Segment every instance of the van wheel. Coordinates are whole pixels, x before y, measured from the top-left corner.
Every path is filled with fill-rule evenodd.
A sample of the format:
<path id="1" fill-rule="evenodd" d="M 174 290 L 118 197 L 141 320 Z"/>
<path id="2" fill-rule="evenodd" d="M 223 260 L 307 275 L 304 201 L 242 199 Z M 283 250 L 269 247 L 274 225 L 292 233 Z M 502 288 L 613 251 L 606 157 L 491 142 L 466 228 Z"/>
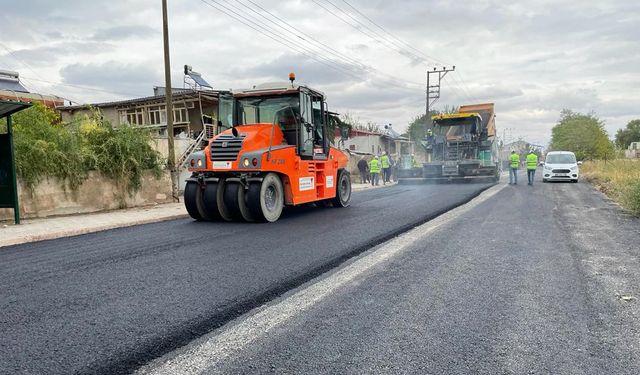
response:
<path id="1" fill-rule="evenodd" d="M 262 183 L 252 183 L 249 187 L 248 192 L 247 204 L 250 214 L 256 221 L 269 222 L 274 222 L 278 220 L 283 210 L 284 204 L 284 194 L 282 182 L 276 173 L 267 173 L 264 177 Z"/>
<path id="2" fill-rule="evenodd" d="M 352 190 L 351 185 L 350 174 L 344 170 L 340 170 L 338 174 L 336 190 L 336 197 L 332 199 L 332 203 L 334 207 L 347 207 L 350 205 L 350 201 Z"/>

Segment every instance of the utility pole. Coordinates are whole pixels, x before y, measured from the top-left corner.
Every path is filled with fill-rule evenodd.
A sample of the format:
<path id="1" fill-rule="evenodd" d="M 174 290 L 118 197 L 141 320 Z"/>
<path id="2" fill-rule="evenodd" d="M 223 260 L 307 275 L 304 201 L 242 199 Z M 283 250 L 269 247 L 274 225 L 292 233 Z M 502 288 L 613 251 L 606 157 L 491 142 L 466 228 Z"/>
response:
<path id="1" fill-rule="evenodd" d="M 430 109 L 440 97 L 441 86 L 441 82 L 448 72 L 455 71 L 455 65 L 450 68 L 444 67 L 440 69 L 435 68 L 435 67 L 431 70 L 427 71 L 427 79 L 426 102 L 426 116 L 427 118 L 425 131 L 431 127 L 431 122 Z M 431 80 L 431 75 L 436 76 Z"/>
<path id="2" fill-rule="evenodd" d="M 177 182 L 178 178 L 178 174 L 176 169 L 175 160 L 174 134 L 173 125 L 172 91 L 171 80 L 170 61 L 169 42 L 168 27 L 167 4 L 167 0 L 162 0 L 163 26 L 164 61 L 165 79 L 166 113 L 168 144 L 168 160 L 167 165 L 170 172 L 173 202 L 178 202 L 178 186 Z"/>

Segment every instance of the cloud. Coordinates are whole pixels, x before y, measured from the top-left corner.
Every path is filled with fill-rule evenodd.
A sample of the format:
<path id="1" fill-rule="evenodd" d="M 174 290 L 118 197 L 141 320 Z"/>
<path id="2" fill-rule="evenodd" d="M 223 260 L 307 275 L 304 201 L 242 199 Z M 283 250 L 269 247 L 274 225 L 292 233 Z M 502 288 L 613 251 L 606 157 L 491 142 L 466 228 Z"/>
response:
<path id="1" fill-rule="evenodd" d="M 339 82 L 344 83 L 352 82 L 359 79 L 356 77 L 368 78 L 366 73 L 350 64 L 334 61 L 328 58 L 315 60 L 304 55 L 286 53 L 272 60 L 251 66 L 234 68 L 227 72 L 228 75 L 254 79 L 282 81 L 287 81 L 289 72 L 295 72 L 299 83 L 303 82 L 311 84 L 322 85 L 330 84 Z"/>
<path id="2" fill-rule="evenodd" d="M 128 25 L 126 26 L 118 26 L 100 29 L 96 31 L 92 37 L 93 40 L 100 41 L 109 41 L 129 39 L 131 38 L 142 39 L 156 35 L 158 35 L 162 32 L 145 25 Z"/>
<path id="3" fill-rule="evenodd" d="M 152 94 L 152 86 L 162 84 L 163 80 L 161 71 L 156 69 L 149 69 L 147 65 L 124 64 L 119 62 L 112 61 L 99 64 L 82 64 L 80 63 L 68 65 L 62 68 L 60 72 L 64 84 L 87 86 L 119 94 L 128 94 L 134 96 L 147 96 Z"/>
<path id="4" fill-rule="evenodd" d="M 291 0 L 262 0 L 256 3 L 347 58 L 314 47 L 311 38 L 284 31 L 293 29 L 244 1 L 255 13 L 235 2 L 225 3 L 243 10 L 242 15 L 256 17 L 295 45 L 294 51 L 201 2 L 189 0 L 169 1 L 171 48 L 175 84 L 181 84 L 180 66 L 190 64 L 218 88 L 238 88 L 271 81 L 286 81 L 288 72 L 295 71 L 299 82 L 309 84 L 327 93 L 331 108 L 356 114 L 366 121 L 393 123 L 400 132 L 414 116 L 424 112 L 425 66 L 415 55 L 424 55 L 429 64 L 456 65 L 456 71 L 445 78 L 436 108 L 482 101 L 496 102 L 499 127 L 512 128 L 514 136 L 532 137 L 532 141 L 544 142 L 563 107 L 583 112 L 594 110 L 605 120 L 610 134 L 640 113 L 634 104 L 640 102 L 638 71 L 640 58 L 640 2 L 609 0 L 595 2 L 534 0 L 505 2 L 500 0 L 406 0 L 399 6 L 386 0 L 352 0 L 353 9 L 343 2 L 335 2 L 346 14 L 332 7 L 337 14 L 355 23 L 346 13 L 368 26 L 370 30 L 360 25 L 357 30 L 309 1 Z M 148 95 L 153 85 L 162 83 L 162 48 L 160 6 L 155 0 L 87 2 L 82 0 L 59 2 L 35 0 L 15 3 L 0 14 L 1 33 L 12 38 L 1 41 L 15 51 L 15 57 L 0 48 L 0 68 L 25 71 L 25 62 L 48 80 L 112 91 L 129 95 Z M 51 93 L 77 98 L 84 102 L 108 99 L 111 94 L 93 91 L 77 91 L 67 86 L 44 87 Z M 300 48 L 309 48 L 321 63 L 301 53 Z M 353 59 L 374 69 L 350 67 Z M 262 18 L 258 14 L 268 17 L 282 28 Z M 28 69 L 24 76 L 34 76 Z"/>

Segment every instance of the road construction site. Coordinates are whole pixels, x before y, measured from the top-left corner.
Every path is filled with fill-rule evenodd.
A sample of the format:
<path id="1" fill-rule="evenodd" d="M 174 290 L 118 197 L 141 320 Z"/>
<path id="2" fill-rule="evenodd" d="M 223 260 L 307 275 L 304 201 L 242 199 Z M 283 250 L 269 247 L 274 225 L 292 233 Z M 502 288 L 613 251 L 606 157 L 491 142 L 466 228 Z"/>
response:
<path id="1" fill-rule="evenodd" d="M 0 373 L 165 373 L 172 373 L 170 363 L 182 363 L 182 373 L 218 373 L 435 372 L 520 373 L 524 371 L 571 373 L 580 368 L 582 373 L 636 373 L 640 368 L 637 356 L 639 268 L 637 262 L 638 220 L 628 217 L 586 183 L 510 186 L 502 184 L 402 185 L 353 193 L 352 206 L 342 209 L 310 207 L 287 208 L 278 222 L 267 224 L 197 222 L 191 219 L 179 219 L 1 248 Z M 281 308 L 260 333 L 243 331 L 243 321 L 266 325 L 262 312 L 271 314 Z M 319 298 L 309 293 L 327 279 L 330 286 Z M 228 345 L 223 352 L 209 351 L 223 337 Z M 350 268 L 363 260 L 369 265 L 355 271 Z M 291 307 L 299 292 L 305 302 Z M 350 269 L 348 278 L 330 279 Z"/>

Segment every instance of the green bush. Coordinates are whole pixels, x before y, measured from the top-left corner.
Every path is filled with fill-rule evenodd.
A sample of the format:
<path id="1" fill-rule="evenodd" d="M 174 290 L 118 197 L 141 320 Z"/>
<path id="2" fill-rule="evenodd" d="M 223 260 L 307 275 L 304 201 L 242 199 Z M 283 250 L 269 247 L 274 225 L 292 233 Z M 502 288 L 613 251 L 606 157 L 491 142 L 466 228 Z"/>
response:
<path id="1" fill-rule="evenodd" d="M 124 190 L 131 194 L 141 187 L 143 170 L 152 170 L 157 177 L 161 176 L 162 161 L 160 156 L 150 145 L 152 140 L 149 131 L 128 126 L 124 126 L 114 129 L 104 120 L 99 112 L 77 118 L 70 124 L 62 124 L 54 111 L 41 105 L 36 105 L 14 115 L 14 125 L 17 173 L 23 182 L 31 188 L 49 176 L 58 178 L 72 189 L 76 189 L 87 177 L 89 170 L 95 170 L 115 181 Z"/>
<path id="2" fill-rule="evenodd" d="M 624 193 L 623 196 L 624 205 L 631 213 L 635 215 L 640 216 L 640 181 L 635 181 L 631 183 Z"/>
<path id="3" fill-rule="evenodd" d="M 161 176 L 161 157 L 150 145 L 151 139 L 148 131 L 126 125 L 113 129 L 108 123 L 104 122 L 95 130 L 83 133 L 88 149 L 90 157 L 89 162 L 90 167 L 99 171 L 106 176 L 124 184 L 125 188 L 131 193 L 135 192 L 141 187 L 142 175 L 145 170 L 152 170 L 157 178 Z"/>
<path id="4" fill-rule="evenodd" d="M 81 140 L 74 134 L 59 123 L 56 113 L 52 110 L 41 105 L 36 105 L 14 115 L 14 138 L 17 173 L 26 184 L 32 188 L 48 176 L 56 177 L 65 182 L 73 189 L 77 188 L 86 178 L 87 172 L 81 147 Z"/>

